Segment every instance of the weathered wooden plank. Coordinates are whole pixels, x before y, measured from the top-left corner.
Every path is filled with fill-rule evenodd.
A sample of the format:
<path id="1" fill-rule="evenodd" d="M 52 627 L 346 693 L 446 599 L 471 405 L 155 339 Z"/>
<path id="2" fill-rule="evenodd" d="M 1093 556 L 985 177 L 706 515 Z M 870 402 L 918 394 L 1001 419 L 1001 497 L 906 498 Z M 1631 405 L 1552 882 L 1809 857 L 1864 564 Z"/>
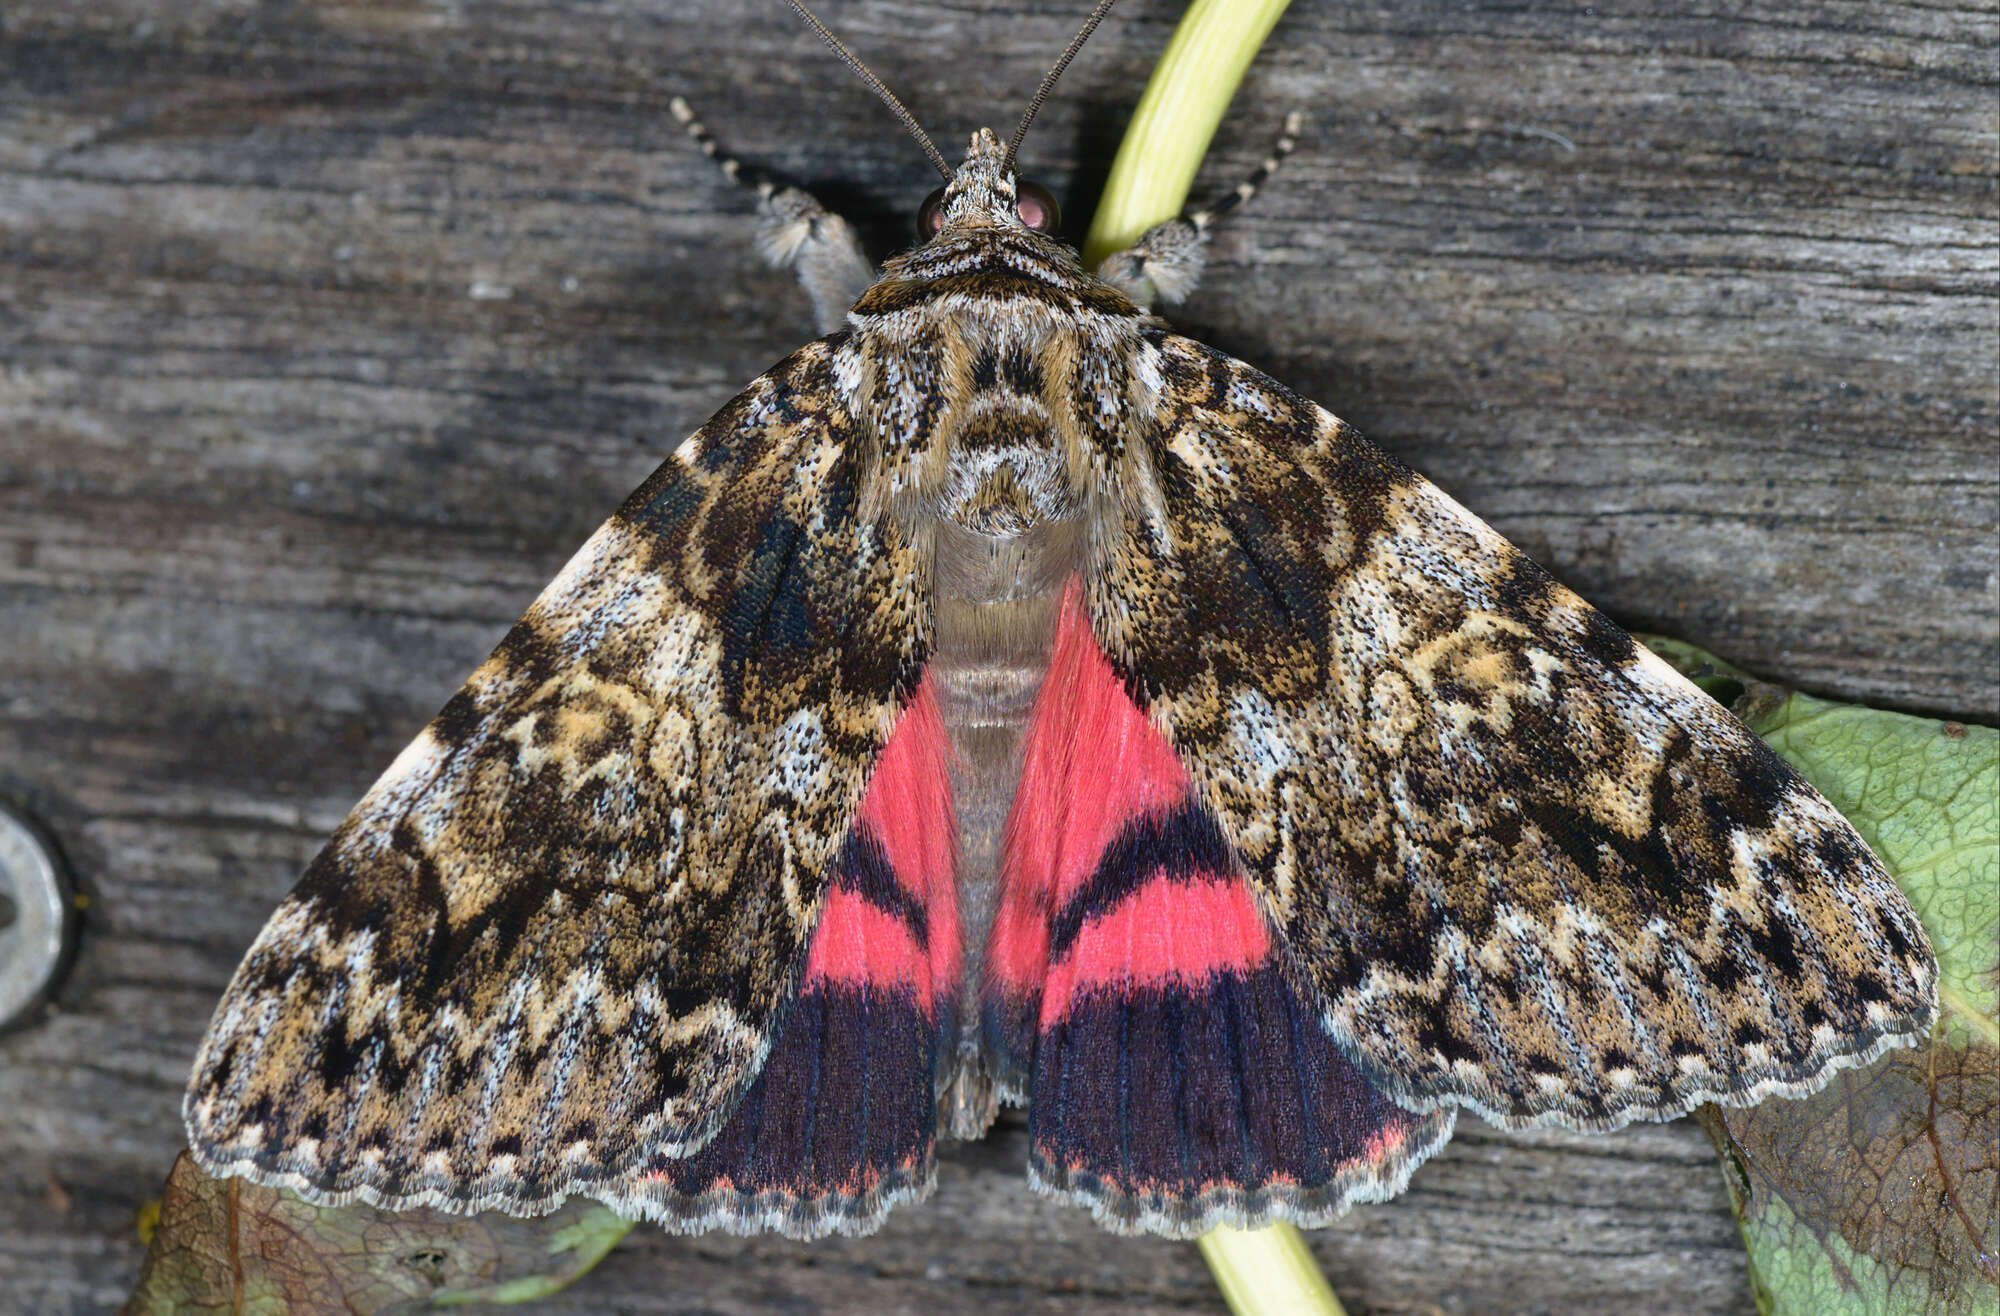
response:
<path id="1" fill-rule="evenodd" d="M 671 125 L 666 98 L 687 94 L 736 151 L 821 191 L 888 251 L 932 180 L 874 102 L 785 15 L 707 1 L 410 6 L 13 2 L 0 32 L 0 789 L 52 828 L 93 899 L 80 959 L 53 1013 L 0 1043 L 0 1309 L 101 1311 L 137 1272 L 130 1214 L 170 1165 L 184 1064 L 234 960 L 325 832 L 602 515 L 690 428 L 807 332 L 804 299 L 750 252 L 744 206 Z M 1204 186 L 1221 188 L 1256 161 L 1287 108 L 1307 109 L 1313 129 L 1284 175 L 1220 235 L 1208 283 L 1177 319 L 1341 411 L 1625 621 L 1695 639 L 1756 670 L 1825 693 L 1989 721 L 2000 711 L 1996 537 L 1996 28 L 1990 4 L 1792 3 L 1690 15 L 1660 2 L 1583 10 L 1432 2 L 1294 6 L 1226 122 Z M 1398 1204 L 1360 1211 L 1314 1244 L 1354 1309 L 1606 1311 L 1672 1295 L 1686 1311 L 1743 1311 L 1747 1283 L 1718 1176 L 1691 1126 L 1521 1138 L 1471 1122 Z M 936 1200 L 866 1241 L 681 1240 L 642 1230 L 557 1310 L 1210 1309 L 1215 1295 L 1190 1247 L 1112 1237 L 1025 1189 L 1018 1121 L 951 1156 Z M 826 13 L 949 147 L 979 121 L 1010 120 L 1082 5 L 856 1 Z M 1025 161 L 1071 199 L 1090 194 L 1179 6 L 1126 0 L 1045 113 Z"/>

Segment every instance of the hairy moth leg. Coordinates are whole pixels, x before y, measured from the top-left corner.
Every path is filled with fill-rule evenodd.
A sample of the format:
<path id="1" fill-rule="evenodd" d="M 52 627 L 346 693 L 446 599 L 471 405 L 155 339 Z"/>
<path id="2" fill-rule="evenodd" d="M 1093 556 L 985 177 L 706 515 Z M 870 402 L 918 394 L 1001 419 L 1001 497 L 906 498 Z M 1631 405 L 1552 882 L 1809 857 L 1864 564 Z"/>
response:
<path id="1" fill-rule="evenodd" d="M 1833 1072 L 1924 1036 L 1935 1014 L 1936 964 L 1915 911 L 1861 839 L 1795 772 L 1727 712 L 1450 499 L 1327 413 L 1245 365 L 1187 338 L 1162 335 L 1150 361 L 1161 383 L 1156 424 L 1120 457 L 1125 494 L 1085 569 L 1091 619 L 1112 666 L 1171 742 L 1237 855 L 1326 1027 L 1384 1089 L 1414 1110 L 1462 1103 L 1503 1124 L 1603 1128 L 1679 1115 L 1704 1100 L 1736 1104 L 1815 1090 Z"/>
<path id="2" fill-rule="evenodd" d="M 1147 230 L 1131 247 L 1110 254 L 1097 265 L 1096 276 L 1120 290 L 1138 306 L 1149 309 L 1156 304 L 1175 304 L 1192 294 L 1203 272 L 1207 243 L 1215 222 L 1228 212 L 1252 198 L 1295 147 L 1304 117 L 1295 111 L 1288 115 L 1272 150 L 1252 173 L 1211 207 L 1163 222 Z"/>
<path id="3" fill-rule="evenodd" d="M 962 954 L 953 868 L 955 827 L 948 778 L 948 745 L 932 682 L 925 680 L 877 762 L 857 819 L 837 860 L 798 989 L 764 1068 L 715 1138 L 691 1157 L 654 1159 L 630 1184 L 599 1194 L 623 1214 L 650 1219 L 678 1232 L 774 1230 L 796 1238 L 871 1233 L 894 1204 L 926 1196 L 933 1185 L 938 1086 L 955 1038 Z"/>
<path id="4" fill-rule="evenodd" d="M 1278 1219 L 1321 1224 L 1356 1203 L 1400 1193 L 1412 1170 L 1450 1137 L 1451 1113 L 1410 1114 L 1386 1098 L 1336 1046 L 1288 979 L 1282 957 L 1233 854 L 1172 749 L 1138 710 L 1098 649 L 1074 582 L 1062 602 L 1054 657 L 1036 709 L 1008 838 L 1001 901 L 987 956 L 986 1024 L 1011 1097 L 1030 1104 L 1031 1178 L 1042 1190 L 1080 1202 L 1113 1230 L 1193 1236 L 1223 1223 L 1252 1226 Z"/>
<path id="5" fill-rule="evenodd" d="M 794 269 L 813 306 L 817 332 L 828 335 L 843 327 L 848 310 L 879 277 L 850 225 L 801 189 L 781 187 L 724 152 L 684 99 L 674 96 L 669 108 L 706 156 L 714 160 L 731 181 L 751 188 L 759 197 L 758 250 L 775 269 Z"/>

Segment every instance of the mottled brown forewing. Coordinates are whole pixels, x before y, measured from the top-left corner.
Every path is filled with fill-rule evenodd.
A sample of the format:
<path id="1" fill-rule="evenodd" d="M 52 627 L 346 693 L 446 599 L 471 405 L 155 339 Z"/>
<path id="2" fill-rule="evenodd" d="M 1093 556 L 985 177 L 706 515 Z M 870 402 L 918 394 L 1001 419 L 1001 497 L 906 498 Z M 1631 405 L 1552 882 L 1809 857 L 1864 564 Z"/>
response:
<path id="1" fill-rule="evenodd" d="M 365 796 L 266 927 L 235 976 L 197 1060 L 186 1109 L 193 1150 L 206 1169 L 309 1190 L 316 1200 L 536 1211 L 623 1174 L 648 1156 L 684 1154 L 710 1136 L 764 1061 L 818 912 L 831 856 L 848 829 L 869 768 L 921 670 L 929 623 L 918 561 L 894 528 L 856 515 L 864 453 L 828 376 L 837 336 L 804 348 L 749 387 L 667 461 L 587 543 L 441 713 Z"/>
<path id="2" fill-rule="evenodd" d="M 1119 513 L 1102 533 L 1089 583 L 1093 618 L 1107 653 L 1174 744 L 1227 831 L 1330 1030 L 1396 1099 L 1419 1109 L 1457 1101 L 1503 1123 L 1600 1127 L 1816 1088 L 1830 1072 L 1922 1036 L 1934 1015 L 1935 963 L 1916 915 L 1877 859 L 1827 803 L 1736 720 L 1469 513 L 1318 407 L 1223 354 L 1171 335 L 1158 338 L 1152 372 L 1161 390 L 1154 429 L 1119 456 Z"/>

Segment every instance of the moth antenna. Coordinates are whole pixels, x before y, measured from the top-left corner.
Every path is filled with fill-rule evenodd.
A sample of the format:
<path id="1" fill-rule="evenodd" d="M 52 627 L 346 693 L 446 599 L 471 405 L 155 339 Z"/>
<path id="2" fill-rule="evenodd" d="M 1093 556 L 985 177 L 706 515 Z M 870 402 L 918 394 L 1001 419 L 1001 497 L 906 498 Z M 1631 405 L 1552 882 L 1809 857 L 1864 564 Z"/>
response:
<path id="1" fill-rule="evenodd" d="M 1275 172 L 1296 146 L 1298 137 L 1304 126 L 1304 114 L 1293 110 L 1285 118 L 1281 133 L 1273 147 L 1256 169 L 1230 192 L 1208 208 L 1189 213 L 1186 218 L 1199 232 L 1206 234 L 1221 217 L 1250 200 Z"/>
<path id="2" fill-rule="evenodd" d="M 1100 0 L 1070 44 L 1045 77 L 1032 99 L 1009 144 L 1003 163 L 1003 172 L 1012 172 L 1017 151 L 1030 125 L 1056 82 L 1112 6 L 1115 0 Z"/>
<path id="3" fill-rule="evenodd" d="M 791 6 L 808 25 L 812 27 L 833 52 L 838 55 L 891 110 L 906 129 L 920 145 L 929 160 L 947 183 L 953 179 L 954 172 L 935 144 L 915 118 L 878 77 L 844 46 L 826 26 L 799 0 L 788 0 Z M 1108 0 L 1100 8 L 1108 8 Z"/>
<path id="4" fill-rule="evenodd" d="M 723 150 L 720 144 L 684 98 L 677 95 L 669 100 L 669 110 L 695 143 L 704 156 L 715 162 L 721 171 L 730 181 L 754 190 L 760 197 L 767 198 L 777 190 L 773 181 L 764 173 Z"/>

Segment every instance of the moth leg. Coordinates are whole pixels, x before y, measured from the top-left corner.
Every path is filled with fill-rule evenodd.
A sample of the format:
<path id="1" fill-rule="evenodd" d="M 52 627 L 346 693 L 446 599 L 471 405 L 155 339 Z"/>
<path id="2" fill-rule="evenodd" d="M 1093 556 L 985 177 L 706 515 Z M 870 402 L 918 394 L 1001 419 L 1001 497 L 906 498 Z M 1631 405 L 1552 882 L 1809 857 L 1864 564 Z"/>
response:
<path id="1" fill-rule="evenodd" d="M 1248 177 L 1208 209 L 1194 211 L 1150 228 L 1130 247 L 1105 257 L 1096 271 L 1098 277 L 1111 284 L 1143 308 L 1179 302 L 1192 293 L 1202 273 L 1209 232 L 1217 220 L 1252 197 L 1293 149 L 1304 118 L 1296 111 L 1288 115 L 1272 151 Z"/>
<path id="2" fill-rule="evenodd" d="M 684 99 L 676 96 L 670 103 L 671 111 L 707 157 L 715 160 L 729 180 L 751 188 L 758 194 L 760 211 L 756 241 L 759 252 L 774 268 L 795 270 L 813 306 L 817 331 L 830 334 L 844 326 L 848 309 L 878 277 L 850 225 L 800 189 L 779 186 L 724 152 Z"/>

